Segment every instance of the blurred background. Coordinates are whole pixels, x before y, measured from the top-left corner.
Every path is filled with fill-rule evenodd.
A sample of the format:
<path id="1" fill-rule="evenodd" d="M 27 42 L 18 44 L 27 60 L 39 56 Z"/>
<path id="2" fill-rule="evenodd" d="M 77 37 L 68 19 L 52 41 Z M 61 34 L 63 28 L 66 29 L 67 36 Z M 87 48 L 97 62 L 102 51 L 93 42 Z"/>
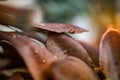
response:
<path id="1" fill-rule="evenodd" d="M 92 43 L 96 43 L 99 42 L 99 39 L 103 33 L 107 26 L 111 25 L 115 26 L 115 28 L 119 29 L 120 23 L 119 24 L 120 14 L 120 0 L 4 0 L 6 1 L 1 0 L 0 3 L 4 3 L 8 5 L 17 6 L 21 7 L 26 8 L 26 7 L 32 9 L 34 13 L 31 15 L 35 17 L 32 17 L 32 19 L 33 22 L 39 22 L 56 23 L 62 23 L 73 24 L 84 28 L 90 31 L 88 32 L 77 34 L 71 35 L 75 38 L 79 40 L 82 40 L 92 44 Z"/>

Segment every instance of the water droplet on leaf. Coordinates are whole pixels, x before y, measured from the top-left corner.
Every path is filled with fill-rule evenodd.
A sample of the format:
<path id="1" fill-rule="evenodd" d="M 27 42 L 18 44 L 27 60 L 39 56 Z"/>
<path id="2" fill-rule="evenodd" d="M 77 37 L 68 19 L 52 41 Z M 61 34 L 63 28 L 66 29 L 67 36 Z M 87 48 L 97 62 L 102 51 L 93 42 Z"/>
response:
<path id="1" fill-rule="evenodd" d="M 46 63 L 46 60 L 42 60 L 42 63 Z"/>
<path id="2" fill-rule="evenodd" d="M 37 50 L 35 50 L 35 53 L 38 54 L 40 52 Z"/>

